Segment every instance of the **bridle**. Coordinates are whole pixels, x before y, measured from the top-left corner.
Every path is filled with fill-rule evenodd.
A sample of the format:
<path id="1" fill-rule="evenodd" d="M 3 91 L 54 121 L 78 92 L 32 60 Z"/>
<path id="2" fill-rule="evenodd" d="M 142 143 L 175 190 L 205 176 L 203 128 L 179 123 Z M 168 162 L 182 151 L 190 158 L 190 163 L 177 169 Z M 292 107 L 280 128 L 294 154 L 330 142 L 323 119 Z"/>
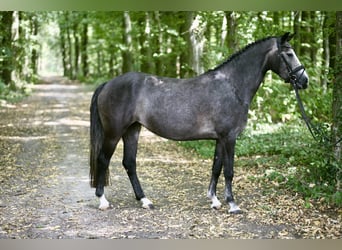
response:
<path id="1" fill-rule="evenodd" d="M 298 91 L 300 88 L 298 84 L 298 82 L 301 78 L 305 72 L 305 68 L 302 64 L 298 66 L 293 69 L 292 68 L 288 61 L 287 61 L 285 56 L 285 52 L 281 51 L 281 46 L 279 40 L 277 42 L 278 50 L 278 54 L 281 59 L 285 64 L 287 68 L 289 76 L 285 81 L 286 82 L 290 82 L 295 92 L 297 101 L 299 106 L 302 117 L 310 133 L 315 140 L 320 142 L 323 143 L 328 143 L 334 146 L 341 142 L 342 138 L 338 139 L 337 142 L 333 143 L 331 142 L 331 138 L 327 135 L 326 131 L 318 124 L 314 125 L 306 114 L 304 107 Z M 301 70 L 303 70 L 300 76 L 297 79 L 296 73 Z"/>
<path id="2" fill-rule="evenodd" d="M 288 79 L 286 79 L 286 81 L 291 83 L 292 85 L 297 87 L 298 89 L 298 85 L 297 83 L 301 78 L 303 75 L 305 71 L 305 67 L 302 65 L 300 65 L 292 69 L 291 66 L 286 59 L 284 55 L 286 53 L 284 52 L 280 52 L 280 56 L 284 63 L 286 64 L 289 75 Z M 297 78 L 296 73 L 301 70 L 303 70 L 301 74 L 297 80 Z"/>
<path id="3" fill-rule="evenodd" d="M 281 51 L 281 46 L 279 42 L 278 40 L 277 44 L 278 48 L 278 54 L 279 56 L 285 64 L 288 71 L 289 76 L 285 80 L 285 82 L 290 82 L 293 87 L 299 89 L 298 82 L 301 78 L 303 75 L 305 71 L 305 67 L 302 65 L 300 65 L 296 67 L 293 69 L 292 68 L 288 61 L 287 61 L 285 56 L 285 52 Z M 296 73 L 301 70 L 302 70 L 302 72 L 298 79 L 297 78 Z"/>

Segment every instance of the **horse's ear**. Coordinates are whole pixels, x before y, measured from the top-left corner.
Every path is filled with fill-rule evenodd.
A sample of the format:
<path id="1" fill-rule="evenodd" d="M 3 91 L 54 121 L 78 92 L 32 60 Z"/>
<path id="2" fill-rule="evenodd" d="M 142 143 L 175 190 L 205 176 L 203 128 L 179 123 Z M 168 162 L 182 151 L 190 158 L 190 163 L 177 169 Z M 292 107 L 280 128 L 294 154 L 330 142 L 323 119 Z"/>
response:
<path id="1" fill-rule="evenodd" d="M 295 34 L 290 34 L 290 32 L 286 32 L 281 38 L 281 44 L 282 44 L 289 41 L 293 38 Z"/>

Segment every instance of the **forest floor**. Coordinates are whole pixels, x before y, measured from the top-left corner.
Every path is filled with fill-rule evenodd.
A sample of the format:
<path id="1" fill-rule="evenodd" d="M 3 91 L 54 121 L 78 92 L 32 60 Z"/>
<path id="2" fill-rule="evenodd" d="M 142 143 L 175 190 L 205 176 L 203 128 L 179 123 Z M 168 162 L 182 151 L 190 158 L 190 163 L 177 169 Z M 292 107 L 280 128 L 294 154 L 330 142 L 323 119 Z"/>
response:
<path id="1" fill-rule="evenodd" d="M 141 133 L 138 156 L 138 173 L 146 195 L 155 205 L 155 210 L 144 210 L 136 200 L 126 174 L 121 166 L 122 148 L 121 141 L 111 161 L 111 185 L 106 188 L 106 196 L 114 208 L 104 211 L 97 210 L 99 202 L 89 184 L 89 107 L 93 87 L 72 83 L 58 77 L 49 77 L 41 84 L 35 85 L 31 96 L 15 104 L 0 101 L 0 238 L 167 238 L 282 238 L 341 238 L 341 211 L 318 204 L 306 208 L 305 201 L 296 194 L 278 191 L 270 185 L 266 188 L 264 184 L 253 181 L 254 171 L 240 168 L 237 160 L 234 184 L 236 201 L 243 210 L 244 214 L 232 215 L 228 213 L 228 207 L 224 206 L 219 210 L 212 210 L 206 193 L 210 177 L 211 161 L 201 159 L 173 142 L 160 138 L 145 130 Z M 223 201 L 223 180 L 221 176 L 218 187 L 219 197 Z"/>

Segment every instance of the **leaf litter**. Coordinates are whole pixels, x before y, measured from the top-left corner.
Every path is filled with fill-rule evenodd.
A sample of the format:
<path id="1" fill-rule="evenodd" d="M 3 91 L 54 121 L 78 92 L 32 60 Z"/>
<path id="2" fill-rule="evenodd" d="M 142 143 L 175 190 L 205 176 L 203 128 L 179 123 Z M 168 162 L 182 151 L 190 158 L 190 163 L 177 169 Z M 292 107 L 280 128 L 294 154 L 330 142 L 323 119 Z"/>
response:
<path id="1" fill-rule="evenodd" d="M 277 238 L 332 239 L 341 238 L 341 210 L 321 204 L 313 204 L 308 208 L 304 199 L 297 194 L 284 190 L 271 183 L 265 183 L 254 177 L 263 173 L 262 166 L 247 169 L 239 166 L 239 159 L 236 158 L 235 177 L 233 186 L 237 202 L 245 213 L 234 216 L 228 213 L 228 207 L 224 206 L 219 210 L 212 210 L 206 193 L 210 178 L 211 161 L 198 158 L 193 152 L 184 150 L 175 143 L 158 137 L 143 129 L 141 134 L 137 162 L 137 171 L 146 195 L 155 205 L 155 210 L 147 210 L 140 208 L 140 203 L 134 199 L 134 194 L 126 174 L 121 165 L 122 143 L 120 142 L 111 162 L 111 185 L 106 188 L 106 196 L 113 206 L 111 210 L 101 211 L 97 209 L 98 201 L 89 185 L 88 171 L 89 137 L 89 104 L 93 89 L 87 86 L 61 83 L 63 78 L 52 78 L 45 80 L 51 84 L 35 85 L 33 95 L 19 103 L 0 107 L 0 238 L 129 238 L 183 238 L 198 239 L 233 238 L 246 239 L 261 238 L 270 239 Z M 218 196 L 223 202 L 223 177 L 219 177 Z"/>

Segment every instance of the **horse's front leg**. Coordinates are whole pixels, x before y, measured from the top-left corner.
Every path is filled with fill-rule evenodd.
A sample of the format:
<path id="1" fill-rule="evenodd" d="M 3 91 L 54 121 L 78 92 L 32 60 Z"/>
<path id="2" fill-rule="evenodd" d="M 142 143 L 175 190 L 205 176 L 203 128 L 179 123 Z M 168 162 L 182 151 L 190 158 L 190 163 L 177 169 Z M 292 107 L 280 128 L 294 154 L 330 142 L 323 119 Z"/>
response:
<path id="1" fill-rule="evenodd" d="M 232 188 L 232 182 L 234 175 L 234 158 L 235 144 L 236 140 L 232 140 L 228 140 L 225 147 L 226 149 L 226 153 L 223 162 L 224 169 L 225 185 L 225 198 L 226 202 L 230 205 L 229 213 L 232 213 L 237 214 L 242 213 L 242 211 L 236 203 L 235 204 Z"/>
<path id="2" fill-rule="evenodd" d="M 214 159 L 212 169 L 212 174 L 211 179 L 208 190 L 208 195 L 207 193 L 208 198 L 212 200 L 211 208 L 217 209 L 221 209 L 220 208 L 222 204 L 221 203 L 218 199 L 216 195 L 216 191 L 218 180 L 222 170 L 222 160 L 224 149 L 223 145 L 218 141 L 217 140 L 216 145 Z"/>

